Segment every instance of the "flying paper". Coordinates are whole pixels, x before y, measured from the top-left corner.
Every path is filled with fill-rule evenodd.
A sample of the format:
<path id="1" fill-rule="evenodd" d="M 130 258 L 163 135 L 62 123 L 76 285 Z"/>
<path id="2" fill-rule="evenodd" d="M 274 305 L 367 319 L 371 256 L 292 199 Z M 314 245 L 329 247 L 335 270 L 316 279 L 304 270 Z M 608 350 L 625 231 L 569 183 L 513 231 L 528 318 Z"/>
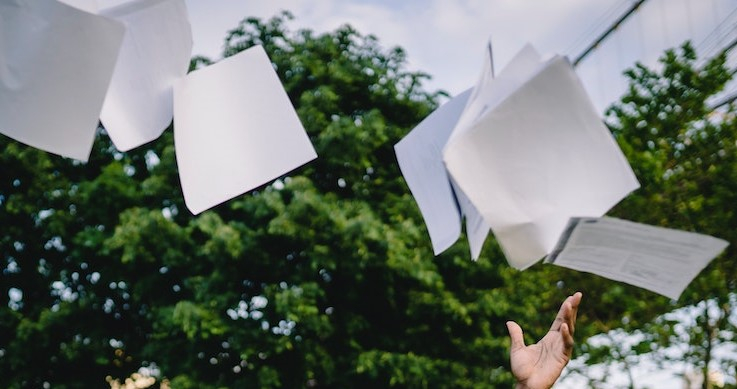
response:
<path id="1" fill-rule="evenodd" d="M 570 218 L 574 216 L 601 216 L 639 185 L 627 161 L 597 113 L 568 61 L 561 57 L 555 57 L 540 66 L 505 98 L 490 102 L 475 119 L 470 119 L 465 127 L 454 129 L 461 134 L 451 138 L 444 150 L 444 159 L 449 173 L 487 221 L 512 267 L 523 269 L 535 263 L 552 250 Z"/>
<path id="2" fill-rule="evenodd" d="M 546 256 L 547 262 L 638 286 L 677 299 L 694 277 L 728 245 L 726 241 L 706 235 L 652 226 L 601 216 L 640 185 L 620 149 L 596 112 L 568 61 L 558 55 L 544 62 L 531 46 L 525 46 L 497 78 L 492 77 L 489 58 L 475 87 L 454 98 L 431 114 L 394 147 L 400 168 L 426 222 L 435 253 L 444 251 L 460 236 L 460 218 L 466 216 L 469 239 L 479 245 L 490 227 L 511 266 L 523 270 Z"/>
<path id="3" fill-rule="evenodd" d="M 100 117 L 101 122 L 118 150 L 126 151 L 158 138 L 171 123 L 173 114 L 173 82 L 186 75 L 190 60 L 192 45 L 192 33 L 184 0 L 151 0 L 130 2 L 101 11 L 102 14 L 125 24 L 126 31 L 111 83 L 107 93 Z"/>
<path id="4" fill-rule="evenodd" d="M 119 22 L 85 12 L 68 5 L 49 0 L 13 0 L 0 2 L 0 133 L 37 148 L 60 155 L 84 161 L 88 159 L 92 146 L 106 92 L 112 77 L 124 33 L 124 26 Z"/>
<path id="5" fill-rule="evenodd" d="M 62 3 L 69 5 L 81 10 L 85 11 L 89 13 L 97 14 L 99 10 L 98 0 L 56 0 Z"/>
<path id="6" fill-rule="evenodd" d="M 481 215 L 478 229 L 469 228 L 478 242 L 490 227 L 511 265 L 519 269 L 527 268 L 547 255 L 554 247 L 570 218 L 574 216 L 601 216 L 639 185 L 628 163 L 600 118 L 568 61 L 559 56 L 544 62 L 531 46 L 525 46 L 495 79 L 491 74 L 491 66 L 485 63 L 482 74 L 474 88 L 446 104 L 424 121 L 395 147 L 402 171 L 426 221 L 436 255 L 458 238 L 460 205 L 450 206 L 448 191 L 472 214 Z M 462 112 L 458 113 L 460 103 L 462 96 L 467 100 Z M 410 155 L 425 155 L 415 158 L 413 164 L 407 163 Z M 433 142 L 423 141 L 429 136 L 433 135 Z M 423 166 L 424 170 L 409 166 Z"/>
<path id="7" fill-rule="evenodd" d="M 102 122 L 116 147 L 122 152 L 156 139 L 170 124 L 175 113 L 175 148 L 185 202 L 191 211 L 196 214 L 278 177 L 315 158 L 316 154 L 263 48 L 256 47 L 187 75 L 192 43 L 192 36 L 184 0 L 157 0 L 133 1 L 101 10 L 95 0 L 62 0 L 68 4 L 42 0 L 0 2 L 0 132 L 35 147 L 83 161 L 89 157 L 98 121 Z"/>
<path id="8" fill-rule="evenodd" d="M 677 300 L 687 286 L 704 267 L 728 246 L 728 242 L 707 235 L 647 225 L 609 217 L 600 218 L 572 218 L 564 233 L 552 253 L 546 258 L 546 262 L 580 271 L 589 272 L 608 278 L 644 288 Z"/>
<path id="9" fill-rule="evenodd" d="M 174 134 L 176 155 L 185 203 L 192 213 L 196 214 L 259 186 L 288 172 L 317 157 L 316 153 L 262 46 L 255 46 L 236 55 L 189 74 L 174 84 Z"/>
<path id="10" fill-rule="evenodd" d="M 442 150 L 471 93 L 470 89 L 447 102 L 432 113 L 399 142 L 395 146 L 395 151 L 401 171 L 419 207 L 428 230 L 435 255 L 439 254 L 447 249 L 459 238 L 461 231 L 461 215 L 451 182 L 442 159 Z"/>
<path id="11" fill-rule="evenodd" d="M 466 232 L 472 259 L 478 258 L 490 228 L 477 209 L 449 175 L 443 160 L 443 150 L 448 141 L 469 128 L 469 124 L 493 104 L 512 92 L 525 76 L 529 76 L 540 63 L 539 54 L 527 44 L 510 62 L 492 88 L 489 87 L 494 76 L 490 49 L 487 53 L 476 87 L 467 90 L 444 104 L 431 114 L 395 145 L 395 151 L 400 168 L 424 218 L 435 254 L 440 254 L 452 245 L 460 237 L 462 218 L 466 220 Z"/>
<path id="12" fill-rule="evenodd" d="M 443 149 L 450 139 L 467 129 L 469 124 L 494 102 L 509 94 L 524 77 L 532 72 L 540 62 L 539 56 L 529 44 L 515 56 L 503 72 L 504 75 L 494 88 L 488 88 L 493 76 L 493 61 L 490 48 L 487 53 L 476 87 L 467 90 L 444 104 L 431 114 L 395 145 L 395 151 L 400 168 L 424 218 L 431 240 L 434 252 L 437 256 L 451 246 L 460 236 L 462 218 L 466 219 L 466 232 L 472 259 L 478 258 L 490 228 L 473 204 L 448 174 L 443 159 Z"/>

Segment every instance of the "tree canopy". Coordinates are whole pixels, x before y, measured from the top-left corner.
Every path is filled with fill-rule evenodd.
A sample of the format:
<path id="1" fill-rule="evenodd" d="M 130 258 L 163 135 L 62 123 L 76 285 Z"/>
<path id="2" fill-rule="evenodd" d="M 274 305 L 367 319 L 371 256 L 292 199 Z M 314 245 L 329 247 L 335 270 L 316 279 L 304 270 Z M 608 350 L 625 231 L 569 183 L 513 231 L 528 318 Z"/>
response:
<path id="1" fill-rule="evenodd" d="M 581 342 L 592 335 L 617 328 L 631 330 L 649 325 L 668 311 L 712 298 L 722 299 L 735 289 L 733 249 L 712 264 L 676 303 L 633 287 L 552 266 L 536 265 L 523 273 L 510 268 L 491 236 L 477 262 L 470 261 L 467 246 L 462 240 L 440 256 L 434 257 L 423 221 L 398 168 L 392 146 L 439 105 L 446 94 L 422 89 L 428 75 L 406 70 L 406 55 L 401 48 L 384 49 L 376 38 L 345 26 L 328 33 L 288 29 L 288 12 L 267 20 L 248 18 L 226 36 L 223 54 L 227 57 L 254 45 L 264 46 L 317 151 L 318 159 L 264 186 L 194 217 L 186 210 L 180 189 L 171 130 L 155 141 L 125 153 L 117 151 L 101 128 L 88 164 L 64 159 L 1 137 L 0 248 L 4 260 L 0 283 L 0 325 L 7 330 L 0 333 L 0 386 L 11 388 L 97 388 L 111 379 L 123 379 L 142 368 L 174 388 L 268 387 L 510 387 L 506 321 L 513 318 L 523 326 L 530 341 L 544 335 L 562 299 L 576 290 L 585 292 L 575 339 L 594 364 L 601 353 Z M 640 65 L 631 71 L 632 92 L 611 111 L 611 126 L 644 187 L 613 211 L 628 219 L 709 233 L 733 241 L 735 126 L 732 115 L 710 121 L 703 102 L 729 79 L 722 57 L 697 70 L 689 46 L 666 55 L 662 75 Z M 212 62 L 205 58 L 194 58 L 192 69 Z"/>

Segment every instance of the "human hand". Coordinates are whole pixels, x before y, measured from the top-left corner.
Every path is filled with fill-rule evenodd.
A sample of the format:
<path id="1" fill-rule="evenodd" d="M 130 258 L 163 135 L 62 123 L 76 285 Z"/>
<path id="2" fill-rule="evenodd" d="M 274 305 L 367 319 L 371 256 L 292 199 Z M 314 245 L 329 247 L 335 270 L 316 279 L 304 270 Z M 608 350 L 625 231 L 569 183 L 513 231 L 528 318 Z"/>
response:
<path id="1" fill-rule="evenodd" d="M 582 294 L 578 292 L 565 299 L 547 334 L 536 344 L 525 346 L 522 329 L 517 323 L 510 321 L 506 322 L 511 340 L 510 360 L 512 372 L 516 379 L 518 389 L 550 389 L 555 382 L 570 359 L 574 342 L 573 337 L 578 307 L 582 298 Z"/>

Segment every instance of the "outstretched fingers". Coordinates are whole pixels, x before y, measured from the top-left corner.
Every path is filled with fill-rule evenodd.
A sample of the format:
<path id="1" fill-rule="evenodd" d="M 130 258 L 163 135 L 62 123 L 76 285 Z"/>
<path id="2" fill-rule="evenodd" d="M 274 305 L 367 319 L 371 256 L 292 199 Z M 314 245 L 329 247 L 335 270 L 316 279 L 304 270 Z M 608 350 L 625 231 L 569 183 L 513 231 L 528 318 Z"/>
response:
<path id="1" fill-rule="evenodd" d="M 550 331 L 559 331 L 562 324 L 566 323 L 572 335 L 575 330 L 575 324 L 577 313 L 582 297 L 582 292 L 577 292 L 572 295 L 567 297 L 561 306 L 556 317 L 551 326 Z"/>

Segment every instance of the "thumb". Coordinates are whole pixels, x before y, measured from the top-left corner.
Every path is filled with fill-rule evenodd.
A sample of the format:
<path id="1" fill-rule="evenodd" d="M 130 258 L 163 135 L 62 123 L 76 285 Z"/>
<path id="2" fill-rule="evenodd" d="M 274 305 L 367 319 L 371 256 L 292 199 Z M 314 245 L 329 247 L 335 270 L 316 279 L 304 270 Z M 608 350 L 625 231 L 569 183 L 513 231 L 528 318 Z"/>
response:
<path id="1" fill-rule="evenodd" d="M 511 350 L 513 351 L 525 347 L 522 328 L 518 324 L 513 321 L 508 321 L 506 324 L 510 336 L 511 342 Z"/>

